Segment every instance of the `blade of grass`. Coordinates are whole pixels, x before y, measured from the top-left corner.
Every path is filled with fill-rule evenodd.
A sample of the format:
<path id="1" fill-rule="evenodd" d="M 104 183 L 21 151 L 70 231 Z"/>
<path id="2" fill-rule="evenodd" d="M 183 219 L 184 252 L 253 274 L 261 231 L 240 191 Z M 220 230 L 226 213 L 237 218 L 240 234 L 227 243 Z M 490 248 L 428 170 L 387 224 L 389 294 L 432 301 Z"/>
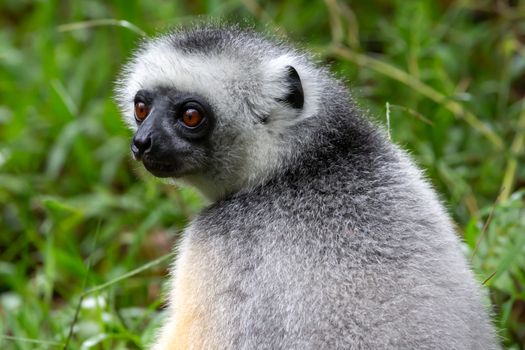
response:
<path id="1" fill-rule="evenodd" d="M 137 26 L 125 20 L 109 19 L 95 19 L 97 20 L 84 21 L 69 23 L 60 25 L 56 28 L 60 32 L 64 32 L 76 30 L 86 29 L 94 27 L 107 26 L 115 26 L 125 28 L 130 30 L 142 36 L 146 36 L 145 32 Z"/>
<path id="2" fill-rule="evenodd" d="M 241 2 L 252 15 L 256 18 L 263 22 L 265 22 L 269 24 L 273 24 L 273 20 L 269 14 L 266 11 L 257 1 L 253 0 L 242 0 Z"/>
<path id="3" fill-rule="evenodd" d="M 64 344 L 59 342 L 42 340 L 29 338 L 20 337 L 5 335 L 0 335 L 0 339 L 10 340 L 24 342 L 28 343 L 37 344 L 48 346 L 53 346 L 60 347 L 64 345 Z"/>
<path id="4" fill-rule="evenodd" d="M 521 113 L 519 119 L 516 133 L 513 141 L 511 145 L 511 150 L 504 174 L 503 179 L 501 190 L 501 197 L 503 201 L 507 200 L 512 192 L 514 185 L 514 181 L 516 176 L 518 161 L 518 157 L 525 149 L 525 100 L 523 100 Z"/>
<path id="5" fill-rule="evenodd" d="M 515 259 L 522 254 L 522 250 L 525 245 L 525 235 L 521 235 L 518 240 L 507 249 L 507 253 L 503 256 L 499 265 L 496 271 L 493 276 L 488 276 L 490 277 L 486 283 L 489 284 L 488 282 L 494 283 L 502 274 L 503 272 L 507 271 L 512 264 Z"/>
<path id="6" fill-rule="evenodd" d="M 495 275 L 497 272 L 497 270 L 493 272 L 482 282 L 482 285 L 486 285 Z"/>
<path id="7" fill-rule="evenodd" d="M 84 294 L 81 294 L 78 302 L 76 306 L 73 320 L 70 325 L 68 335 L 65 343 L 63 349 L 67 350 L 70 342 L 73 335 L 74 327 L 77 322 L 80 311 L 81 305 L 84 298 Z M 89 274 L 91 270 L 92 260 L 92 254 L 88 257 L 86 274 L 85 274 L 82 285 L 82 290 L 85 290 L 88 280 Z M 93 252 L 96 248 L 101 226 L 100 220 L 97 225 L 97 230 L 96 228 L 92 251 Z"/>
<path id="8" fill-rule="evenodd" d="M 483 239 L 489 225 L 492 220 L 493 215 L 496 207 L 497 205 L 500 201 L 502 193 L 500 191 L 500 193 L 492 205 L 491 209 L 482 229 L 479 235 L 472 253 L 470 260 L 471 261 L 473 260 L 476 254 L 480 244 Z"/>
<path id="9" fill-rule="evenodd" d="M 393 139 L 391 137 L 390 118 L 390 106 L 389 102 L 386 102 L 386 116 L 387 128 L 388 136 L 389 140 Z"/>
<path id="10" fill-rule="evenodd" d="M 329 22 L 331 31 L 331 35 L 333 42 L 339 44 L 344 41 L 344 29 L 342 21 L 340 15 L 340 11 L 336 0 L 325 0 L 325 4 L 328 10 L 329 10 L 330 20 Z"/>
<path id="11" fill-rule="evenodd" d="M 335 44 L 341 44 L 345 41 L 350 47 L 355 48 L 359 47 L 359 34 L 358 22 L 354 13 L 350 7 L 344 3 L 334 0 L 325 0 L 325 5 L 329 12 L 330 19 L 329 23 L 330 23 L 332 42 Z M 345 38 L 345 33 L 346 35 L 346 41 Z M 347 28 L 345 29 L 345 24 Z"/>
<path id="12" fill-rule="evenodd" d="M 425 117 L 420 113 L 408 107 L 400 105 L 393 104 L 389 104 L 390 109 L 398 109 L 403 111 L 429 125 L 434 126 L 434 124 L 432 121 Z"/>
<path id="13" fill-rule="evenodd" d="M 65 87 L 60 80 L 55 79 L 51 81 L 51 85 L 61 99 L 68 111 L 72 117 L 76 117 L 78 113 L 78 109 L 77 105 Z"/>
<path id="14" fill-rule="evenodd" d="M 160 264 L 166 261 L 172 257 L 172 253 L 168 253 L 133 270 L 125 274 L 115 278 L 109 281 L 87 290 L 81 295 L 85 296 L 95 292 L 100 291 L 110 286 L 140 273 L 144 271 Z"/>
<path id="15" fill-rule="evenodd" d="M 392 65 L 375 58 L 359 53 L 345 47 L 340 46 L 334 46 L 328 50 L 328 53 L 350 61 L 361 66 L 374 70 L 379 73 L 398 81 L 412 88 L 423 95 L 437 103 L 441 104 L 457 117 L 464 120 L 476 130 L 486 137 L 497 149 L 502 149 L 504 144 L 500 136 L 493 131 L 490 127 L 478 119 L 474 114 L 467 110 L 459 103 L 453 100 L 404 71 Z"/>

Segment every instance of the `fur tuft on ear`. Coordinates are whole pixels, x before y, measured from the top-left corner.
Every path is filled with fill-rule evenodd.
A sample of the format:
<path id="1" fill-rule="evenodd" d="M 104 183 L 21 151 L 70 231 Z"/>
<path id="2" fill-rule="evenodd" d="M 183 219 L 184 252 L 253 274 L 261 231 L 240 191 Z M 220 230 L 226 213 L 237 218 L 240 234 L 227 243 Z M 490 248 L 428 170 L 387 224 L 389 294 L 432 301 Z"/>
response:
<path id="1" fill-rule="evenodd" d="M 294 67 L 290 66 L 286 66 L 287 75 L 286 76 L 286 81 L 288 85 L 289 89 L 288 94 L 281 101 L 288 103 L 292 107 L 296 109 L 302 109 L 304 104 L 304 95 L 301 80 L 298 73 Z"/>

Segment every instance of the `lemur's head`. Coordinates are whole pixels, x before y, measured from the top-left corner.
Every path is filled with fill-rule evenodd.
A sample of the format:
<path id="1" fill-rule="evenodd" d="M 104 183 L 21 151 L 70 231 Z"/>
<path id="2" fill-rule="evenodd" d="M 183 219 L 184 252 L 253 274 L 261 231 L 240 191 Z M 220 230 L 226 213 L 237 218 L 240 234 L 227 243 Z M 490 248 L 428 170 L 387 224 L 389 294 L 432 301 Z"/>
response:
<path id="1" fill-rule="evenodd" d="M 181 30 L 145 42 L 125 67 L 117 84 L 117 99 L 126 122 L 135 132 L 130 147 L 135 159 L 141 161 L 149 172 L 158 177 L 179 178 L 194 185 L 209 197 L 216 198 L 254 184 L 278 167 L 282 159 L 290 152 L 288 139 L 294 136 L 294 125 L 317 114 L 322 86 L 318 78 L 322 71 L 317 68 L 303 55 L 279 42 L 275 42 L 251 31 L 213 26 L 201 26 L 188 31 Z"/>

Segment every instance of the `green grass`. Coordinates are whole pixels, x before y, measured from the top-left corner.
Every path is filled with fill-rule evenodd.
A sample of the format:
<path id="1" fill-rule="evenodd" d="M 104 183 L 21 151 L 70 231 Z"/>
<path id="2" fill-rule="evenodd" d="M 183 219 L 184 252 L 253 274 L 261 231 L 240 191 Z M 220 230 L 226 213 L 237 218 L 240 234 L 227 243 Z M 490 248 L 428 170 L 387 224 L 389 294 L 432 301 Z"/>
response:
<path id="1" fill-rule="evenodd" d="M 185 224 L 203 205 L 199 196 L 190 189 L 180 189 L 153 179 L 129 159 L 129 133 L 123 126 L 111 97 L 116 74 L 144 33 L 148 35 L 204 17 L 239 20 L 262 29 L 278 30 L 300 46 L 315 51 L 320 61 L 327 64 L 351 85 L 357 100 L 372 118 L 386 125 L 388 113 L 391 138 L 410 151 L 431 179 L 457 224 L 458 231 L 465 241 L 465 255 L 471 260 L 480 282 L 484 282 L 505 347 L 522 350 L 525 339 L 525 81 L 525 3 L 519 0 L 351 1 L 274 1 L 57 1 L 3 0 L 0 9 L 0 349 L 37 349 L 60 348 L 79 349 L 145 349 L 162 317 L 162 285 L 167 272 L 170 251 Z"/>

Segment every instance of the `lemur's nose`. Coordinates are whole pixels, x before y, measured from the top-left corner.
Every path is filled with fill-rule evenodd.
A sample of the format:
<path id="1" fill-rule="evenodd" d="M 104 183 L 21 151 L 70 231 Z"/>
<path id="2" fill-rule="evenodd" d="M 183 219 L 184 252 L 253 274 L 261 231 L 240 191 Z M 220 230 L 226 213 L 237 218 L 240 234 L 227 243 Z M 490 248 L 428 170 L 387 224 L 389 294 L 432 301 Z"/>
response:
<path id="1" fill-rule="evenodd" d="M 146 154 L 151 150 L 152 146 L 152 140 L 150 136 L 151 135 L 135 135 L 133 138 L 131 146 L 131 150 L 136 160 L 141 160 L 144 154 Z"/>

